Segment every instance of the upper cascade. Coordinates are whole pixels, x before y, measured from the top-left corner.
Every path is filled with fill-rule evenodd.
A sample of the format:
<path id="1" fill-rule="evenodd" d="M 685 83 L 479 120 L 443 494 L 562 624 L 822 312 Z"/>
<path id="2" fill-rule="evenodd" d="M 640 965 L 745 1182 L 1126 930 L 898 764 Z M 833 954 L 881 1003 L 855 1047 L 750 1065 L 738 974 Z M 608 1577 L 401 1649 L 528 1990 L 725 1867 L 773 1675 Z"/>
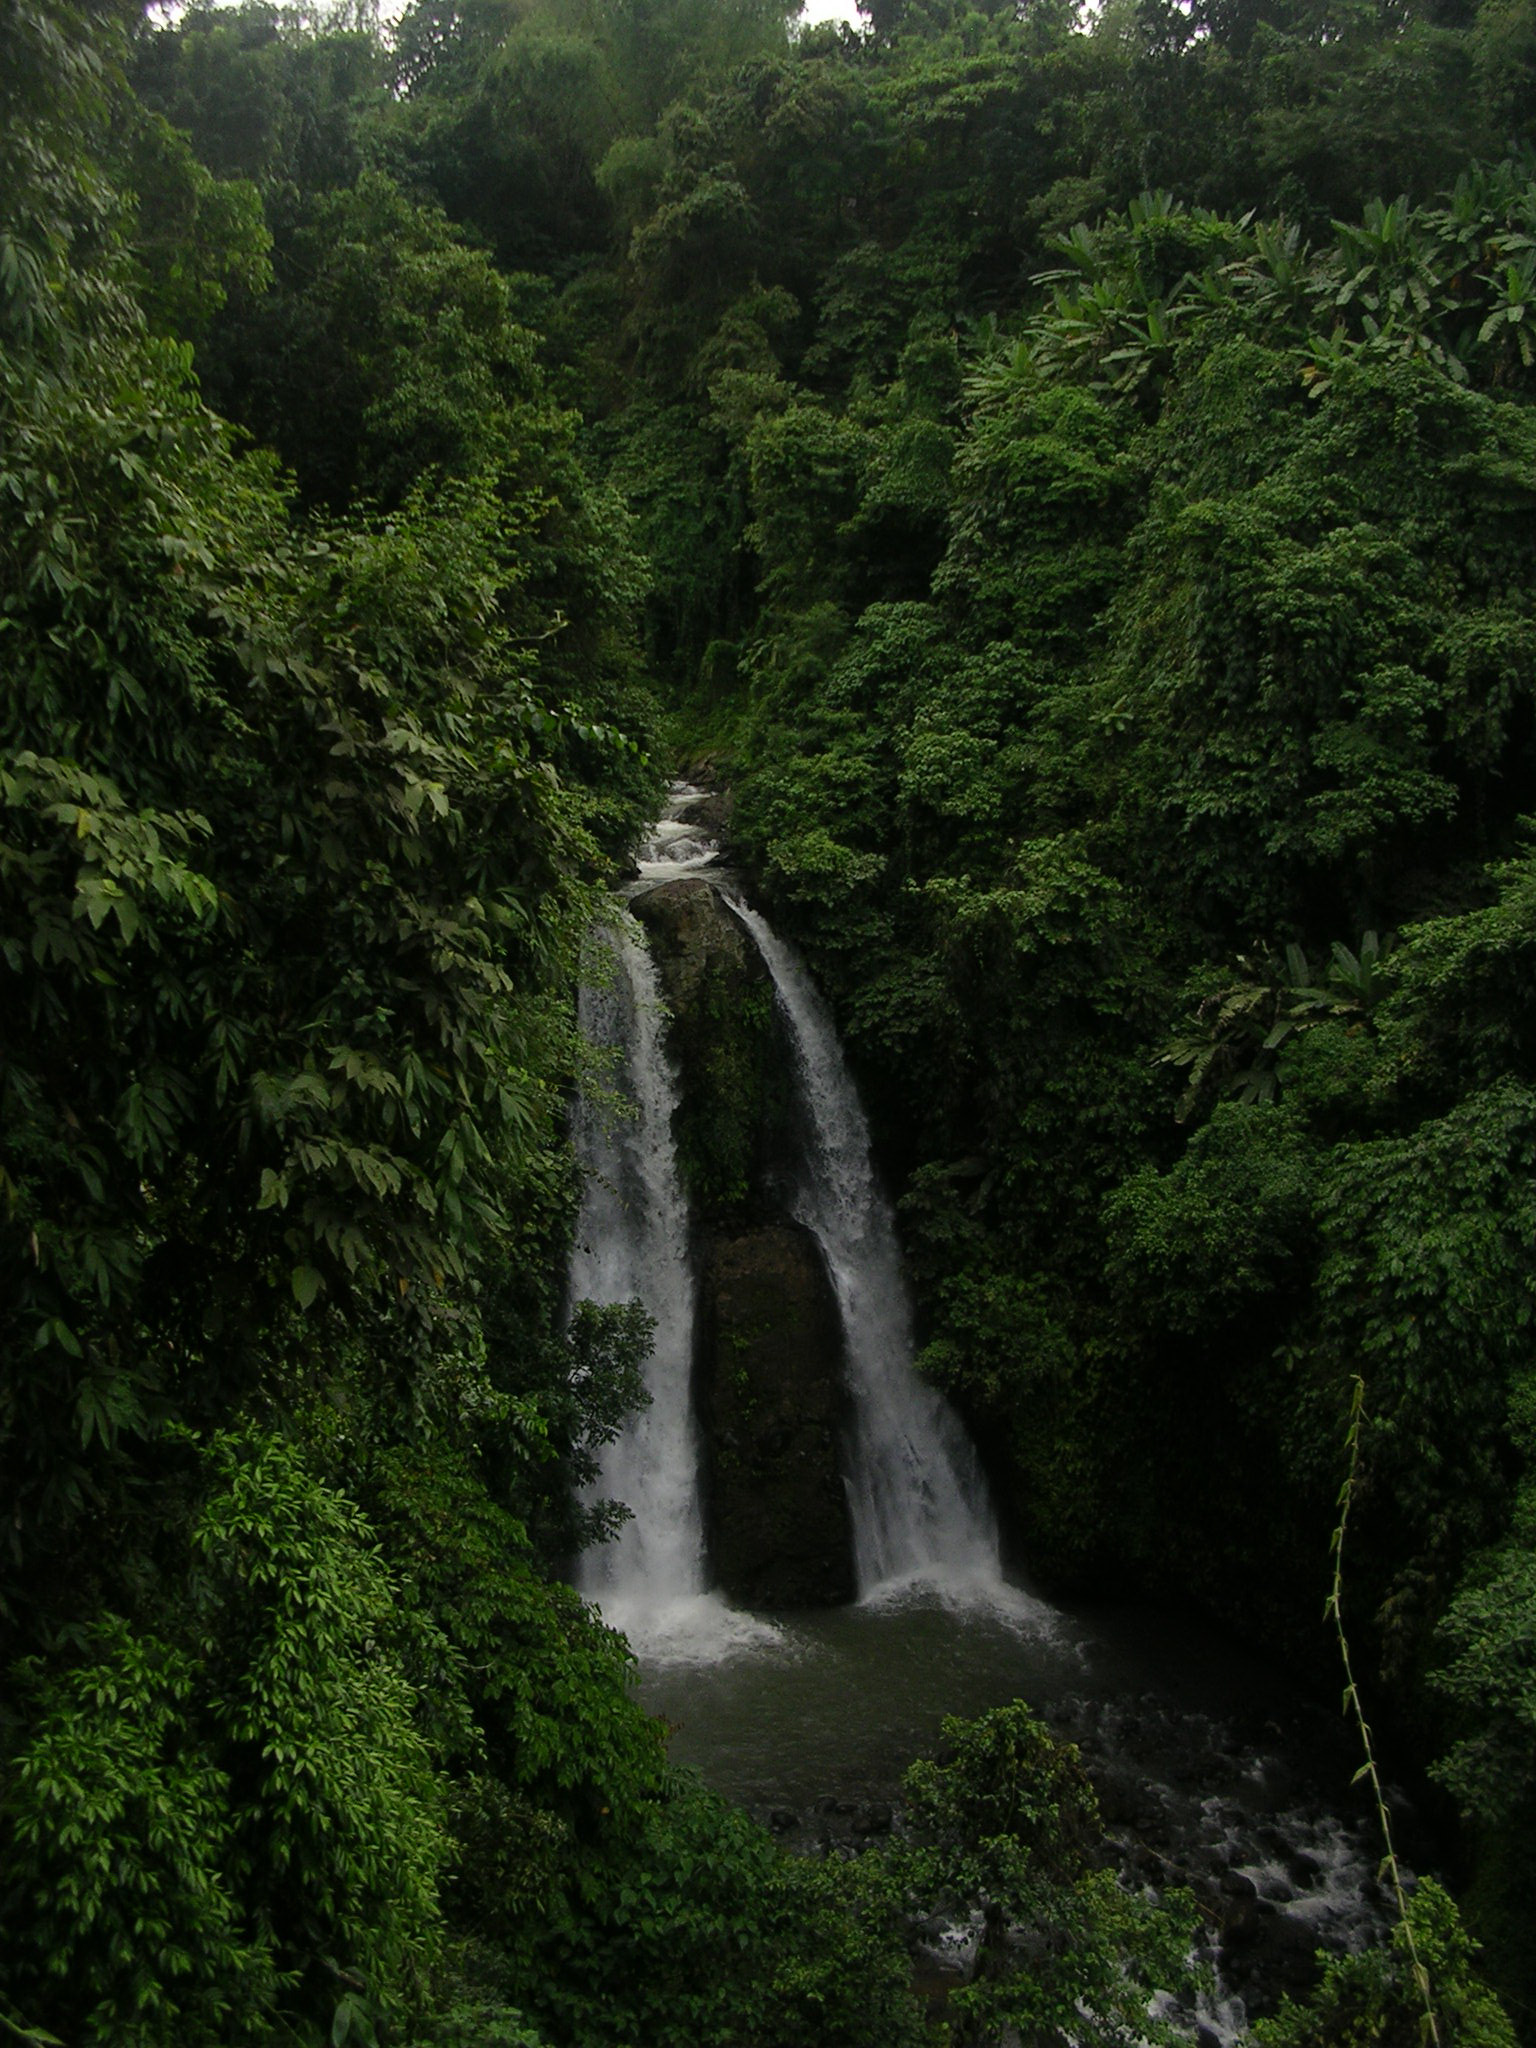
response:
<path id="1" fill-rule="evenodd" d="M 636 849 L 636 863 L 642 882 L 648 884 L 694 874 L 719 862 L 719 844 L 711 829 L 714 800 L 711 793 L 681 780 L 670 785 L 666 811 L 642 837 Z"/>

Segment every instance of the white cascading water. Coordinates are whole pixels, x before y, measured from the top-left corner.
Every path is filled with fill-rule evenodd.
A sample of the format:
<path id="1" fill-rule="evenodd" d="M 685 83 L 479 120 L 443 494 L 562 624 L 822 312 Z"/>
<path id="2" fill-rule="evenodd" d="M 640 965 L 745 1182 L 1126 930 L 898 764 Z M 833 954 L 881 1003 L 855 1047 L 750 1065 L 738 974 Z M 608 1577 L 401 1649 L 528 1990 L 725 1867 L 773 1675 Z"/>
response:
<path id="1" fill-rule="evenodd" d="M 721 858 L 717 840 L 690 815 L 706 802 L 706 792 L 682 781 L 671 786 L 667 808 L 636 846 L 636 866 L 643 885 L 680 878 L 716 866 Z"/>
<path id="2" fill-rule="evenodd" d="M 638 1298 L 655 1321 L 653 1348 L 644 1372 L 650 1402 L 605 1449 L 594 1494 L 621 1500 L 631 1512 L 617 1539 L 582 1554 L 580 1587 L 637 1648 L 664 1657 L 712 1656 L 763 1631 L 708 1594 L 697 1432 L 690 1402 L 695 1300 L 687 1208 L 677 1171 L 672 1132 L 677 1083 L 663 1043 L 663 1013 L 655 970 L 639 924 L 624 910 L 593 938 L 612 955 L 612 973 L 587 975 L 579 997 L 579 1023 L 589 1042 L 619 1054 L 610 1088 L 629 1103 L 630 1114 L 584 1097 L 577 1104 L 574 1136 L 586 1177 L 569 1274 L 571 1300 L 609 1305 Z"/>
<path id="3" fill-rule="evenodd" d="M 577 1108 L 576 1143 L 587 1173 L 570 1270 L 571 1297 L 608 1305 L 639 1298 L 656 1323 L 645 1379 L 652 1400 L 604 1452 L 599 1491 L 623 1500 L 632 1512 L 618 1539 L 587 1553 L 588 1589 L 607 1606 L 644 1587 L 666 1602 L 699 1593 L 705 1586 L 703 1523 L 698 1487 L 698 1449 L 689 1396 L 694 1309 L 686 1208 L 678 1182 L 670 1124 L 676 1101 L 675 1080 L 661 1042 L 662 1016 L 655 971 L 638 923 L 625 911 L 602 934 L 614 960 L 611 980 L 581 988 L 578 1019 L 589 1042 L 620 1053 L 612 1087 L 631 1104 L 632 1115 L 582 1099 Z"/>
<path id="4" fill-rule="evenodd" d="M 893 1219 L 875 1176 L 866 1122 L 827 1007 L 801 963 L 758 913 L 731 895 L 730 906 L 751 934 L 771 975 L 792 1035 L 813 1133 L 812 1156 L 795 1200 L 796 1214 L 822 1245 L 840 1307 L 854 1414 L 848 1478 L 858 1584 L 865 1599 L 917 1582 L 1015 1604 L 1016 1589 L 1003 1587 L 996 1525 L 975 1452 L 946 1398 L 914 1372 L 911 1315 Z"/>
<path id="5" fill-rule="evenodd" d="M 583 1556 L 581 1587 L 650 1661 L 705 1661 L 781 1635 L 709 1593 L 699 1478 L 699 1447 L 690 1390 L 695 1308 L 688 1216 L 671 1137 L 677 1085 L 664 1043 L 664 1010 L 643 929 L 626 910 L 603 933 L 615 971 L 583 988 L 579 1015 L 587 1038 L 618 1055 L 612 1088 L 633 1107 L 628 1117 L 580 1103 L 574 1133 L 587 1178 L 570 1273 L 571 1298 L 608 1303 L 639 1298 L 657 1323 L 646 1379 L 652 1400 L 606 1452 L 594 1493 L 621 1499 L 632 1513 L 618 1539 Z M 1035 1626 L 1049 1626 L 1050 1610 L 1002 1578 L 995 1522 L 974 1450 L 945 1398 L 914 1372 L 911 1316 L 893 1220 L 876 1180 L 865 1121 L 826 1006 L 798 959 L 756 912 L 724 888 L 720 891 L 759 949 L 788 1023 L 808 1114 L 810 1147 L 793 1208 L 823 1248 L 839 1305 L 853 1413 L 847 1473 L 857 1581 L 865 1602 L 920 1586 Z M 687 819 L 705 793 L 678 784 L 665 816 L 637 851 L 642 888 L 712 868 L 719 858 L 715 841 Z"/>

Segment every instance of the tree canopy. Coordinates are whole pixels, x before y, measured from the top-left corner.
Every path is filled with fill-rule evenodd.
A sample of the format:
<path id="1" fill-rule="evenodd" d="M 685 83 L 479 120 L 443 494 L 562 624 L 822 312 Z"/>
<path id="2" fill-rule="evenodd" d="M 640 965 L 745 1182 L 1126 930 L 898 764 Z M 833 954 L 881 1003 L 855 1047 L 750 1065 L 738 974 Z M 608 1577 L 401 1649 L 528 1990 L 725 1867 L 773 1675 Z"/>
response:
<path id="1" fill-rule="evenodd" d="M 1029 1554 L 1072 1584 L 1154 1587 L 1322 1671 L 1321 1595 L 1357 1375 L 1364 1384 L 1350 1607 L 1394 1755 L 1435 1782 L 1482 1965 L 1529 2036 L 1532 1736 L 1536 846 L 1536 17 L 1528 0 L 1111 0 L 1088 17 L 1053 1 L 867 0 L 857 27 L 807 27 L 775 0 L 415 0 L 386 28 L 369 7 L 193 6 L 168 20 L 127 0 L 0 0 L 0 1914 L 0 2022 L 28 2042 L 896 2043 L 923 2036 L 900 1944 L 908 1890 L 925 1885 L 986 1918 L 998 1970 L 946 2020 L 952 2040 L 1126 2038 L 1189 1933 L 1106 1882 L 1087 1783 L 1022 1709 L 964 1728 L 908 1782 L 909 1837 L 856 1865 L 800 1864 L 676 1772 L 629 1690 L 629 1653 L 564 1583 L 573 1552 L 621 1512 L 580 1495 L 639 1398 L 644 1314 L 565 1304 L 579 942 L 673 759 L 731 782 L 738 854 L 833 998 L 900 1207 L 928 1370 L 984 1430 Z M 1511 2039 L 1448 1892 L 1426 1883 L 1399 1948 L 1341 1966 L 1255 2039 L 1405 2042 L 1419 2022 L 1410 1933 L 1433 1958 L 1456 2041 Z M 1033 1917 L 1051 1967 L 1007 1966 L 1009 1915 Z"/>

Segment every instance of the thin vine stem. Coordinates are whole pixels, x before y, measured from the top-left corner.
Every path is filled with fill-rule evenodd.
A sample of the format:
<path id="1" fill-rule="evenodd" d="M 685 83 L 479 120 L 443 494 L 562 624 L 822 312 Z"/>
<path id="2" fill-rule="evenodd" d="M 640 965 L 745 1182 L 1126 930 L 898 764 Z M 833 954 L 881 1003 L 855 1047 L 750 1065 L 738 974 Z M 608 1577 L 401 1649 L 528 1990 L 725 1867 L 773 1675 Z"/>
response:
<path id="1" fill-rule="evenodd" d="M 0 2022 L 17 2041 L 28 2044 L 28 2048 L 63 2048 L 63 2043 L 54 2035 L 40 2028 L 30 2027 L 14 2020 L 4 2012 L 0 2010 Z"/>
<path id="2" fill-rule="evenodd" d="M 1333 1577 L 1324 1615 L 1334 1622 L 1346 1679 L 1343 1706 L 1355 1719 L 1366 1760 L 1356 1773 L 1354 1782 L 1369 1781 L 1385 1849 L 1383 1867 L 1389 1875 L 1414 1980 L 1424 2006 L 1426 2036 L 1435 2048 L 1442 2048 L 1442 2039 L 1434 2007 L 1429 1972 L 1419 1956 L 1400 1867 L 1392 1837 L 1390 1817 L 1377 1764 L 1373 1740 L 1353 1670 L 1350 1648 L 1342 1616 L 1343 1557 L 1345 1536 L 1357 1477 L 1365 1398 L 1364 1378 L 1355 1374 L 1347 1438 L 1349 1468 L 1338 1497 L 1340 1517 L 1331 1542 Z"/>

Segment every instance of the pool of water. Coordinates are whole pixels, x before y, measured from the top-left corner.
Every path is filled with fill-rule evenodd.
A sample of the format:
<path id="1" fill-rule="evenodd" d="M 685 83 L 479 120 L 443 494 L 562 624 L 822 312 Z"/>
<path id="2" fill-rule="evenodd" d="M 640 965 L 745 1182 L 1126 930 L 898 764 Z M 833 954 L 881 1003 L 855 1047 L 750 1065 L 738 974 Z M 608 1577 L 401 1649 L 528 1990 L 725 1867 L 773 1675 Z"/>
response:
<path id="1" fill-rule="evenodd" d="M 1339 1746 L 1276 1671 L 1191 1622 L 1130 1608 L 1058 1608 L 1020 1586 L 998 1598 L 946 1596 L 930 1589 L 816 1613 L 754 1617 L 754 1626 L 691 1641 L 683 1630 L 641 1652 L 640 1697 L 672 1726 L 671 1754 L 723 1793 L 751 1806 L 803 1804 L 828 1794 L 851 1800 L 891 1798 L 909 1761 L 933 1750 L 945 1715 L 969 1716 L 1020 1697 L 1051 1719 L 1094 1702 L 1103 1709 L 1155 1706 L 1170 1725 L 1233 1722 L 1257 1737 L 1271 1724 L 1277 1742 L 1298 1743 L 1297 1717 L 1311 1724 L 1296 1762 L 1326 1774 Z"/>
<path id="2" fill-rule="evenodd" d="M 1374 1874 L 1380 1851 L 1367 1805 L 1351 1782 L 1357 1759 L 1348 1727 L 1331 1708 L 1300 1693 L 1283 1672 L 1189 1620 L 1131 1607 L 1055 1607 L 1025 1588 L 927 1588 L 814 1614 L 740 1616 L 715 1601 L 670 1616 L 640 1658 L 641 1699 L 670 1724 L 672 1758 L 765 1820 L 789 1846 L 814 1852 L 858 1848 L 888 1830 L 906 1764 L 941 1747 L 941 1722 L 1023 1698 L 1081 1752 L 1099 1791 L 1106 1831 L 1127 1884 L 1192 1887 L 1201 1903 L 1216 1989 L 1188 2019 L 1206 2042 L 1237 2043 L 1247 2022 L 1312 1981 L 1318 1949 L 1342 1954 L 1382 1938 L 1388 1920 Z"/>

